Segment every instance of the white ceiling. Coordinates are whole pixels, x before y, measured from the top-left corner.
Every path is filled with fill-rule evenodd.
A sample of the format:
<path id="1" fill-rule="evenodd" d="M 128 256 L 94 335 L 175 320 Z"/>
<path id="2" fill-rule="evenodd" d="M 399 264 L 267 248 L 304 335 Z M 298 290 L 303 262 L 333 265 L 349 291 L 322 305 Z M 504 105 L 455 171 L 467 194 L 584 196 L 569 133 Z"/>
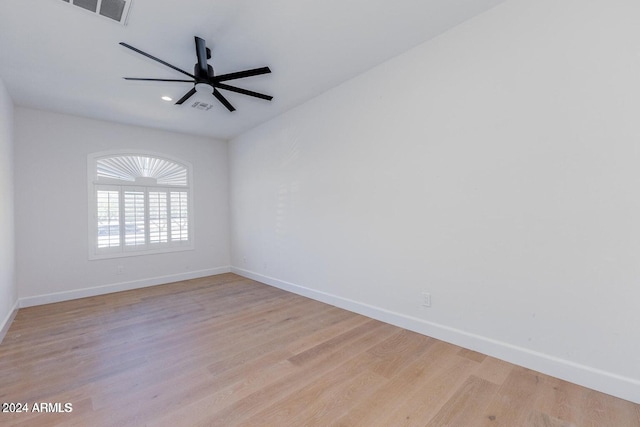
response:
<path id="1" fill-rule="evenodd" d="M 223 0 L 133 0 L 126 27 L 59 0 L 1 0 L 0 5 L 0 75 L 16 105 L 175 131 L 228 139 L 272 118 L 504 1 L 498 0 Z M 237 110 L 231 114 L 211 96 L 215 107 L 207 111 L 194 110 L 186 103 L 180 106 L 159 99 L 163 94 L 178 99 L 193 86 L 188 83 L 157 83 L 124 81 L 121 77 L 185 78 L 182 74 L 120 46 L 118 42 L 125 42 L 189 72 L 196 62 L 194 40 L 196 35 L 205 39 L 214 54 L 210 62 L 218 75 L 268 65 L 273 73 L 227 82 L 234 85 L 275 96 L 271 102 L 225 91 L 221 91 Z"/>

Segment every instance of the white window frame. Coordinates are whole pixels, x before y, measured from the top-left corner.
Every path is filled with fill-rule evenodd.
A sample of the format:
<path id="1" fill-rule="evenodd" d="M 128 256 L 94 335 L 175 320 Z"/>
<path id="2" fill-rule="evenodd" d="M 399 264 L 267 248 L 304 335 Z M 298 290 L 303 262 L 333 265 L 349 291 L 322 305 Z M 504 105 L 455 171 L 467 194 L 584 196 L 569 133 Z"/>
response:
<path id="1" fill-rule="evenodd" d="M 88 200 L 89 260 L 137 256 L 189 250 L 194 250 L 193 182 L 191 163 L 175 158 L 166 154 L 133 149 L 131 150 L 113 150 L 89 154 L 87 163 L 88 179 Z M 98 217 L 97 196 L 98 190 L 114 190 L 119 192 L 120 206 L 122 211 L 122 204 L 125 190 L 135 191 L 140 189 L 145 195 L 145 243 L 131 246 L 125 245 L 123 240 L 124 234 L 120 234 L 120 245 L 116 247 L 98 248 Z M 119 157 L 121 156 L 137 156 L 158 158 L 175 163 L 186 168 L 187 174 L 187 186 L 178 186 L 159 184 L 152 182 L 145 182 L 145 178 L 132 182 L 102 177 L 98 179 L 97 168 L 98 160 L 111 157 Z M 187 192 L 187 205 L 188 239 L 174 242 L 151 243 L 149 228 L 149 192 L 176 192 Z M 170 228 L 170 217 L 168 220 Z"/>

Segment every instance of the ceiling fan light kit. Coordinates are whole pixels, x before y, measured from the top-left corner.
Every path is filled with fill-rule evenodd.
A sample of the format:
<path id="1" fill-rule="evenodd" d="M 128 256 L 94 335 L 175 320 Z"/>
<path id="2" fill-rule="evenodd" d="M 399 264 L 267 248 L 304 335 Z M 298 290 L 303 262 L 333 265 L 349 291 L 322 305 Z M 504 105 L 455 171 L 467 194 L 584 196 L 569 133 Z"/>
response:
<path id="1" fill-rule="evenodd" d="M 206 83 L 197 83 L 196 82 L 195 87 L 196 92 L 201 93 L 206 93 L 210 95 L 213 94 L 213 86 L 210 85 Z"/>
<path id="2" fill-rule="evenodd" d="M 211 50 L 207 48 L 205 42 L 202 38 L 195 36 L 195 43 L 197 62 L 194 66 L 194 73 L 192 74 L 185 71 L 126 43 L 120 42 L 121 45 L 151 59 L 177 71 L 191 78 L 190 80 L 182 79 L 165 79 L 124 77 L 125 80 L 144 81 L 173 82 L 184 82 L 193 83 L 194 87 L 175 103 L 181 105 L 197 92 L 209 95 L 211 94 L 231 112 L 236 110 L 220 92 L 218 89 L 225 90 L 270 101 L 272 100 L 272 96 L 240 88 L 223 83 L 222 82 L 270 73 L 272 71 L 267 67 L 263 67 L 220 75 L 216 76 L 212 66 L 207 63 L 207 60 L 211 58 Z"/>

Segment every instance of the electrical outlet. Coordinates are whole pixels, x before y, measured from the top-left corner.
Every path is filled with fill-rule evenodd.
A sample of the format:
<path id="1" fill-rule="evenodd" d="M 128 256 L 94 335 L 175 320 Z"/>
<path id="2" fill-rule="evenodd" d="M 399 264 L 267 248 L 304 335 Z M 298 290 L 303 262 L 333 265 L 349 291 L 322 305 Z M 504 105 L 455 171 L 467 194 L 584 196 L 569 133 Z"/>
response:
<path id="1" fill-rule="evenodd" d="M 124 266 L 122 265 L 118 265 L 116 271 L 118 275 L 123 274 L 124 270 Z"/>
<path id="2" fill-rule="evenodd" d="M 431 307 L 431 294 L 427 292 L 422 292 L 422 306 L 425 307 Z"/>

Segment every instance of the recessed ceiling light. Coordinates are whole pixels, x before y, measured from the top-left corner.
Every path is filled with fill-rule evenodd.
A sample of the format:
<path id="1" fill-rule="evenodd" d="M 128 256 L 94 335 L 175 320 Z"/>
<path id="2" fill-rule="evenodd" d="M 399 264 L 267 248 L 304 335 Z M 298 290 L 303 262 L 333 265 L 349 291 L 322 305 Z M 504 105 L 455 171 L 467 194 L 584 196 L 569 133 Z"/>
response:
<path id="1" fill-rule="evenodd" d="M 168 96 L 162 96 L 161 99 L 165 101 L 172 101 L 172 98 Z"/>

